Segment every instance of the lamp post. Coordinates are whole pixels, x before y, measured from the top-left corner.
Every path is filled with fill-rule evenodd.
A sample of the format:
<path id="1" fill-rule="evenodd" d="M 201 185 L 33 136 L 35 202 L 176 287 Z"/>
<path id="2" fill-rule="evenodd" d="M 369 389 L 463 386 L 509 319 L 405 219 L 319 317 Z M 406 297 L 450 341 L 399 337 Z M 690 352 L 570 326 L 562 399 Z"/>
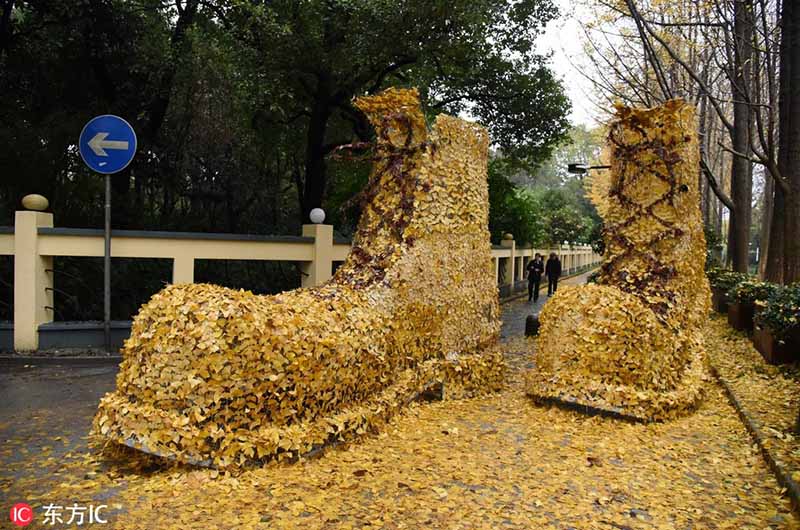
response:
<path id="1" fill-rule="evenodd" d="M 590 166 L 585 164 L 577 163 L 569 163 L 567 169 L 569 173 L 574 174 L 587 174 L 588 170 L 599 169 L 608 169 L 612 166 L 608 165 L 594 165 Z"/>

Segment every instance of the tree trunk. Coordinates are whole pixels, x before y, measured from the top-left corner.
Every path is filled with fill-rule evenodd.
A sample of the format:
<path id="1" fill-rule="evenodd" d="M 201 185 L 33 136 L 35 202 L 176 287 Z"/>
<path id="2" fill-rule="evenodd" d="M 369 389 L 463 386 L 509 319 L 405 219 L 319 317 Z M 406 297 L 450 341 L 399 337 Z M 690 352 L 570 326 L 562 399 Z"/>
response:
<path id="1" fill-rule="evenodd" d="M 778 171 L 784 181 L 782 185 L 775 186 L 775 198 L 771 230 L 770 246 L 771 250 L 767 268 L 768 279 L 787 284 L 800 280 L 800 54 L 796 53 L 800 45 L 800 7 L 797 2 L 785 1 L 782 7 L 782 23 L 779 76 L 779 124 Z"/>
<path id="2" fill-rule="evenodd" d="M 707 151 L 709 133 L 707 125 L 708 123 L 708 113 L 707 96 L 704 92 L 700 97 L 699 114 L 699 133 L 701 158 L 707 158 Z M 710 200 L 709 185 L 706 177 L 702 171 L 699 172 L 698 183 L 701 200 L 701 208 L 704 226 L 711 229 L 710 206 Z M 707 80 L 707 68 L 704 71 L 704 80 Z"/>
<path id="3" fill-rule="evenodd" d="M 771 282 L 778 283 L 783 283 L 783 268 L 784 244 L 784 218 L 785 214 L 784 197 L 784 193 L 780 186 L 775 186 L 772 210 L 772 218 L 770 223 L 771 227 L 768 246 L 770 250 L 767 255 L 767 260 L 765 272 L 765 279 Z"/>
<path id="4" fill-rule="evenodd" d="M 800 52 L 800 5 L 796 2 L 785 1 L 783 9 L 783 19 L 781 55 L 779 109 L 780 122 L 779 159 L 780 174 L 788 181 L 788 192 L 785 196 L 785 207 L 783 233 L 784 237 L 783 280 L 787 284 L 800 280 Z"/>
<path id="5" fill-rule="evenodd" d="M 788 285 L 795 282 L 800 281 L 800 183 L 796 177 L 792 184 L 791 193 L 786 196 L 785 207 L 784 230 L 783 282 Z M 795 163 L 800 163 L 800 156 L 794 156 Z M 798 150 L 798 144 L 795 144 L 794 148 L 796 155 Z M 795 166 L 794 173 L 798 173 L 797 165 Z M 796 119 L 800 119 L 800 114 L 798 114 Z M 798 137 L 796 141 L 800 141 Z"/>
<path id="6" fill-rule="evenodd" d="M 731 180 L 731 198 L 736 208 L 730 212 L 730 223 L 728 236 L 730 261 L 734 270 L 738 272 L 747 272 L 749 267 L 749 250 L 752 209 L 752 163 L 748 160 L 735 155 L 732 161 Z M 744 111 L 745 115 L 739 119 L 734 118 L 735 129 L 732 142 L 735 150 L 747 145 L 748 126 L 741 126 L 741 120 L 749 121 L 749 110 L 745 107 Z M 738 113 L 734 110 L 734 117 Z"/>
<path id="7" fill-rule="evenodd" d="M 194 23 L 200 9 L 200 0 L 188 0 L 183 7 L 178 16 L 170 40 L 170 56 L 158 82 L 155 99 L 149 104 L 147 124 L 143 131 L 151 143 L 156 143 L 162 126 L 165 120 L 169 106 L 173 87 L 178 68 L 178 59 L 183 52 L 187 32 Z"/>
<path id="8" fill-rule="evenodd" d="M 720 242 L 724 241 L 723 236 L 724 235 L 723 212 L 724 206 L 720 200 L 715 196 L 716 211 L 715 214 L 715 234 L 717 235 Z M 716 254 L 717 261 L 723 264 L 723 259 L 727 261 L 727 255 L 729 254 L 726 249 L 724 256 L 722 245 Z M 725 179 L 725 173 L 720 172 L 719 174 L 721 178 L 720 187 L 724 191 L 726 184 Z"/>
<path id="9" fill-rule="evenodd" d="M 2 13 L 0 13 L 0 58 L 9 46 L 11 39 L 11 25 L 10 20 L 12 11 L 14 7 L 15 0 L 4 0 L 0 5 L 2 5 Z"/>
<path id="10" fill-rule="evenodd" d="M 759 241 L 760 246 L 759 253 L 758 274 L 760 278 L 765 278 L 769 252 L 770 227 L 771 227 L 775 185 L 773 177 L 769 175 L 768 171 L 765 169 L 764 177 L 765 181 L 761 223 Z"/>
<path id="11" fill-rule="evenodd" d="M 321 207 L 327 182 L 325 154 L 325 134 L 331 113 L 331 109 L 329 105 L 327 93 L 319 94 L 312 110 L 307 132 L 307 139 L 303 188 L 300 207 L 301 223 L 309 223 L 309 212 L 314 208 Z"/>
<path id="12" fill-rule="evenodd" d="M 733 129 L 731 133 L 732 149 L 749 157 L 751 153 L 751 128 L 752 120 L 748 101 L 751 88 L 752 72 L 752 39 L 753 35 L 752 0 L 737 0 L 734 4 L 734 26 L 735 60 L 733 66 L 734 70 L 731 78 L 734 100 L 733 107 Z M 749 249 L 752 202 L 752 164 L 749 159 L 741 156 L 733 156 L 731 171 L 731 196 L 735 209 L 730 212 L 729 253 L 734 271 L 747 272 L 749 265 Z"/>

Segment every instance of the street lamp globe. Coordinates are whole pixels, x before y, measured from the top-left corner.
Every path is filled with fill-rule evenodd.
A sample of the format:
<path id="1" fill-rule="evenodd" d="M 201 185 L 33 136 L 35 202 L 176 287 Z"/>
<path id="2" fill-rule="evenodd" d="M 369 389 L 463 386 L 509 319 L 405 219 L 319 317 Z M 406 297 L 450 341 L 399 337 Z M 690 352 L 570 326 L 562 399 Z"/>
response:
<path id="1" fill-rule="evenodd" d="M 319 208 L 315 208 L 310 211 L 309 217 L 312 223 L 317 224 L 322 224 L 325 219 L 325 213 L 323 209 Z"/>

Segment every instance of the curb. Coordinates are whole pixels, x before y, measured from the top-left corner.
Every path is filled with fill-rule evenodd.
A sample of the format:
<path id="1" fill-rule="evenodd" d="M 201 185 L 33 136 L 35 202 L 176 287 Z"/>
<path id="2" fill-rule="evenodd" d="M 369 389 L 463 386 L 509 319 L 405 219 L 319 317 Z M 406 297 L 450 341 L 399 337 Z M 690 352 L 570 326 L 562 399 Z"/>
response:
<path id="1" fill-rule="evenodd" d="M 66 356 L 60 357 L 38 356 L 0 355 L 0 366 L 17 365 L 46 365 L 50 366 L 65 365 L 94 365 L 119 364 L 123 357 L 119 355 L 103 356 Z"/>
<path id="2" fill-rule="evenodd" d="M 785 488 L 793 507 L 796 512 L 800 513 L 800 486 L 777 462 L 765 443 L 763 437 L 758 429 L 757 424 L 746 411 L 739 401 L 730 385 L 725 381 L 714 366 L 710 366 L 710 371 L 720 385 L 724 390 L 730 402 L 737 412 L 738 415 L 758 447 L 764 459 L 780 485 Z"/>

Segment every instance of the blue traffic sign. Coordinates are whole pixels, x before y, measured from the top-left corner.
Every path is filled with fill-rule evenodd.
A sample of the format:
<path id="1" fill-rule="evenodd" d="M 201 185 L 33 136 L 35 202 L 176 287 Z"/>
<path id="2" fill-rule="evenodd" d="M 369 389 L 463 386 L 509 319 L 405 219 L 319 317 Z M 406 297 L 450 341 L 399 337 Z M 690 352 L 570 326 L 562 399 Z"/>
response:
<path id="1" fill-rule="evenodd" d="M 104 174 L 112 174 L 118 172 L 127 167 L 133 158 L 137 147 L 137 140 L 134 130 L 126 120 L 114 115 L 102 115 L 94 118 L 85 125 L 81 133 L 79 141 L 79 149 L 81 156 L 88 167 L 96 172 Z"/>

